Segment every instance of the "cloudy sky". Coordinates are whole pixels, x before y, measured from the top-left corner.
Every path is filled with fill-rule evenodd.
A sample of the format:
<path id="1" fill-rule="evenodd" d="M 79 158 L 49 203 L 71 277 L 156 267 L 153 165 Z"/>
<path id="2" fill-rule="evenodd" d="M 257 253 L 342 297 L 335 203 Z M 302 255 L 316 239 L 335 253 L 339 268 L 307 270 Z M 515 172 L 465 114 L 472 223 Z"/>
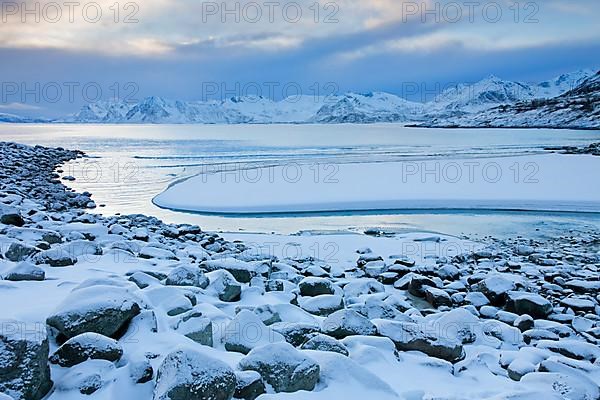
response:
<path id="1" fill-rule="evenodd" d="M 258 94 L 276 99 L 300 93 L 309 95 L 351 91 L 388 91 L 415 100 L 421 100 L 456 82 L 473 82 L 492 74 L 503 78 L 531 82 L 544 80 L 575 69 L 600 67 L 600 2 L 596 0 L 483 1 L 325 0 L 262 1 L 124 0 L 15 2 L 2 0 L 0 12 L 0 112 L 20 114 L 53 116 L 76 111 L 84 102 L 117 97 L 135 101 L 150 95 L 187 100 L 218 99 L 235 95 Z"/>

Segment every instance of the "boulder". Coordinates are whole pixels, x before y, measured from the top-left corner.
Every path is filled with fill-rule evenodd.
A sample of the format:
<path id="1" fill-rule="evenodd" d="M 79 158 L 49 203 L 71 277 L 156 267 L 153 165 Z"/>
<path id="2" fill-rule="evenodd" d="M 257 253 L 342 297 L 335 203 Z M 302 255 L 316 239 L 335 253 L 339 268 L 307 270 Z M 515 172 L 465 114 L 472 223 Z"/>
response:
<path id="1" fill-rule="evenodd" d="M 257 371 L 236 371 L 236 387 L 234 396 L 236 399 L 253 400 L 267 391 L 261 376 Z"/>
<path id="2" fill-rule="evenodd" d="M 408 289 L 409 293 L 415 296 L 420 297 L 425 297 L 425 287 L 429 286 L 430 287 L 436 287 L 435 282 L 429 278 L 421 275 L 413 275 L 408 284 Z"/>
<path id="3" fill-rule="evenodd" d="M 26 259 L 30 256 L 38 251 L 37 249 L 31 246 L 21 243 L 17 242 L 13 242 L 9 247 L 5 254 L 4 254 L 7 259 L 11 261 L 16 262 L 22 261 Z"/>
<path id="4" fill-rule="evenodd" d="M 227 271 L 232 274 L 236 281 L 243 283 L 249 283 L 252 278 L 265 273 L 268 272 L 268 266 L 265 264 L 258 264 L 258 265 L 233 258 L 227 256 L 227 258 L 212 260 L 206 260 L 200 265 L 210 271 L 215 271 L 222 269 Z"/>
<path id="5" fill-rule="evenodd" d="M 193 350 L 186 349 L 173 352 L 166 356 L 158 370 L 154 395 L 154 400 L 228 400 L 232 398 L 236 388 L 236 377 L 233 370 L 223 362 Z"/>
<path id="6" fill-rule="evenodd" d="M 38 400 L 44 397 L 52 387 L 52 382 L 50 378 L 50 369 L 48 365 L 49 344 L 44 324 L 27 324 L 23 322 L 0 320 L 0 392 L 16 399 Z"/>
<path id="7" fill-rule="evenodd" d="M 490 275 L 475 285 L 476 289 L 485 295 L 490 301 L 492 305 L 500 306 L 504 304 L 506 300 L 507 293 L 516 289 L 515 283 L 511 280 L 501 275 L 497 274 L 495 275 Z"/>
<path id="8" fill-rule="evenodd" d="M 365 317 L 353 310 L 344 309 L 344 310 L 337 311 L 325 319 L 322 326 L 322 332 L 335 338 L 342 338 L 354 335 L 361 335 L 365 336 L 374 335 L 377 333 L 377 329 L 373 323 Z"/>
<path id="9" fill-rule="evenodd" d="M 213 346 L 213 325 L 210 319 L 202 316 L 202 314 L 194 312 L 190 312 L 190 313 L 183 315 L 175 328 L 177 332 L 189 338 L 199 344 L 211 347 Z"/>
<path id="10" fill-rule="evenodd" d="M 15 281 L 43 281 L 45 278 L 45 271 L 41 268 L 31 264 L 27 262 L 22 262 L 6 272 L 4 275 L 4 280 Z"/>
<path id="11" fill-rule="evenodd" d="M 25 223 L 24 219 L 22 218 L 20 214 L 16 213 L 5 213 L 7 214 L 2 214 L 0 217 L 0 223 L 7 225 L 11 225 L 19 227 L 22 227 Z"/>
<path id="12" fill-rule="evenodd" d="M 132 381 L 137 384 L 142 384 L 148 382 L 152 380 L 154 374 L 154 370 L 150 362 L 146 358 L 141 360 L 131 361 L 128 365 L 129 371 L 129 375 Z"/>
<path id="13" fill-rule="evenodd" d="M 253 348 L 262 346 L 270 343 L 281 342 L 285 340 L 283 336 L 274 330 L 267 327 L 256 314 L 248 310 L 243 310 L 236 315 L 226 328 L 224 338 L 224 345 L 226 350 L 248 354 Z"/>
<path id="14" fill-rule="evenodd" d="M 328 280 L 324 278 L 308 277 L 299 282 L 298 287 L 302 296 L 307 296 L 311 297 L 321 295 L 333 295 L 335 292 L 333 284 Z"/>
<path id="15" fill-rule="evenodd" d="M 143 289 L 152 285 L 161 284 L 159 280 L 152 276 L 146 273 L 141 271 L 137 271 L 130 276 L 128 280 L 134 283 L 141 289 Z"/>
<path id="16" fill-rule="evenodd" d="M 210 285 L 217 295 L 220 300 L 226 302 L 234 302 L 239 300 L 241 295 L 241 286 L 230 273 L 225 270 L 217 270 L 208 274 Z"/>
<path id="17" fill-rule="evenodd" d="M 109 377 L 114 374 L 115 366 L 113 363 L 105 360 L 88 360 L 88 361 L 70 368 L 67 373 L 63 375 L 56 385 L 56 392 L 79 392 L 66 397 L 73 397 L 78 398 L 80 394 L 87 395 L 91 395 L 109 384 L 113 380 Z"/>
<path id="18" fill-rule="evenodd" d="M 513 322 L 513 326 L 514 326 L 522 332 L 524 332 L 534 328 L 535 322 L 534 324 L 534 319 L 530 316 L 526 314 L 520 316 Z"/>
<path id="19" fill-rule="evenodd" d="M 302 349 L 309 350 L 314 350 L 338 353 L 348 357 L 349 352 L 345 345 L 332 337 L 322 334 L 318 334 L 312 338 L 302 345 Z"/>
<path id="20" fill-rule="evenodd" d="M 327 316 L 335 312 L 344 308 L 344 301 L 342 296 L 336 295 L 318 295 L 320 296 L 300 298 L 298 301 L 300 307 L 309 313 L 319 316 Z"/>
<path id="21" fill-rule="evenodd" d="M 315 333 L 319 332 L 320 328 L 316 323 L 307 323 L 297 322 L 293 323 L 287 322 L 280 322 L 278 323 L 274 323 L 271 327 L 273 330 L 283 335 L 286 341 L 296 347 L 300 346 L 309 340 Z"/>
<path id="22" fill-rule="evenodd" d="M 426 287 L 424 290 L 427 301 L 436 308 L 440 306 L 450 306 L 453 304 L 452 300 L 450 296 L 446 291 L 432 287 Z"/>
<path id="23" fill-rule="evenodd" d="M 172 270 L 168 275 L 166 279 L 166 285 L 175 286 L 189 286 L 198 287 L 205 289 L 209 284 L 209 280 L 202 272 L 199 268 L 191 266 L 179 266 Z"/>
<path id="24" fill-rule="evenodd" d="M 456 362 L 462 360 L 465 355 L 462 344 L 456 340 L 436 336 L 426 331 L 422 330 L 418 324 L 409 322 L 396 322 L 384 320 L 379 320 L 377 327 L 381 335 L 390 338 L 395 344 L 397 349 L 401 351 L 420 351 L 432 357 L 443 359 L 450 362 Z"/>
<path id="25" fill-rule="evenodd" d="M 320 371 L 319 365 L 314 361 L 287 343 L 275 343 L 253 349 L 249 354 L 240 361 L 239 365 L 241 370 L 252 370 L 258 372 L 266 383 L 267 383 L 277 392 L 295 392 L 301 390 L 313 391 L 319 379 Z"/>
<path id="26" fill-rule="evenodd" d="M 70 367 L 83 362 L 89 359 L 101 359 L 113 362 L 119 361 L 123 354 L 123 350 L 116 340 L 107 337 L 96 333 L 83 333 L 70 339 L 57 349 L 55 353 L 50 358 L 50 362 L 57 364 L 63 367 Z"/>
<path id="27" fill-rule="evenodd" d="M 542 319 L 548 316 L 553 310 L 552 305 L 548 300 L 537 294 L 524 292 L 511 291 L 507 295 L 508 299 L 505 307 L 507 311 L 513 312 L 519 315 L 527 314 L 534 318 L 540 318 Z"/>
<path id="28" fill-rule="evenodd" d="M 130 321 L 141 309 L 135 298 L 125 288 L 101 285 L 96 285 L 73 291 L 67 297 L 58 307 L 56 311 L 47 319 L 47 324 L 56 329 L 67 339 L 86 332 L 93 332 L 114 338 Z"/>

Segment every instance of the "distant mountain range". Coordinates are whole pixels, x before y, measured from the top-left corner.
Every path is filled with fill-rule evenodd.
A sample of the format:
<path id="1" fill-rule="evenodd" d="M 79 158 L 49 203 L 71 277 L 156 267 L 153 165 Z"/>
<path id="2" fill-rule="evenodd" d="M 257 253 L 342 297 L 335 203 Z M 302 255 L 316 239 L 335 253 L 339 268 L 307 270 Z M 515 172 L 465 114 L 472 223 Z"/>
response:
<path id="1" fill-rule="evenodd" d="M 80 123 L 188 124 L 329 123 L 361 123 L 394 122 L 422 126 L 541 126 L 592 128 L 600 128 L 597 116 L 599 90 L 596 83 L 598 76 L 593 70 L 579 70 L 535 85 L 505 80 L 492 76 L 473 84 L 462 84 L 446 89 L 430 102 L 423 103 L 409 101 L 393 94 L 378 92 L 361 94 L 353 93 L 324 97 L 298 96 L 276 101 L 257 96 L 233 97 L 225 100 L 195 101 L 190 102 L 166 99 L 152 96 L 135 103 L 119 101 L 104 101 L 84 106 L 78 113 L 68 117 L 47 122 Z M 22 118 L 7 114 L 0 114 L 0 122 L 45 122 L 41 119 Z"/>

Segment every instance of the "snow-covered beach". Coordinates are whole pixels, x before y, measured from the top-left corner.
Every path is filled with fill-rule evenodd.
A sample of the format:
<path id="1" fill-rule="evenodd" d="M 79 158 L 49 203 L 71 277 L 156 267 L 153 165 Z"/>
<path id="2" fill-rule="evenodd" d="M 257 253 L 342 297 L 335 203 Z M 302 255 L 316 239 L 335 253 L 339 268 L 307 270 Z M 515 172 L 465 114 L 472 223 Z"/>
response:
<path id="1" fill-rule="evenodd" d="M 421 232 L 388 235 L 378 232 L 294 236 L 238 233 L 220 236 L 191 225 L 170 225 L 143 215 L 104 216 L 87 212 L 94 205 L 89 193 L 77 193 L 66 188 L 60 165 L 82 154 L 70 151 L 1 143 L 0 187 L 1 220 L 0 301 L 2 305 L 1 360 L 16 360 L 0 373 L 0 391 L 18 399 L 138 398 L 205 399 L 254 398 L 264 392 L 259 399 L 361 399 L 366 397 L 409 399 L 451 398 L 456 399 L 595 399 L 600 396 L 598 275 L 600 234 L 591 228 L 544 240 L 521 237 L 476 239 Z M 587 156 L 547 155 L 582 160 Z"/>

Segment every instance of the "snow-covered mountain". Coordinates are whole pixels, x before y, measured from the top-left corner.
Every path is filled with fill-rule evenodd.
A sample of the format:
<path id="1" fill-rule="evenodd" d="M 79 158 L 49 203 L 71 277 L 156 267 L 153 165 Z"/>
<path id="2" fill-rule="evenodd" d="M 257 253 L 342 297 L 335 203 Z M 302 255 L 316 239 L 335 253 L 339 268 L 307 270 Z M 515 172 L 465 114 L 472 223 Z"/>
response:
<path id="1" fill-rule="evenodd" d="M 594 70 L 581 70 L 565 74 L 550 80 L 535 84 L 503 80 L 494 75 L 470 85 L 462 84 L 450 88 L 444 91 L 431 102 L 425 105 L 430 117 L 443 118 L 457 117 L 468 114 L 476 113 L 502 105 L 508 105 L 536 99 L 556 97 L 576 87 L 586 79 L 594 75 Z"/>
<path id="2" fill-rule="evenodd" d="M 67 120 L 67 122 L 90 123 L 194 123 L 217 124 L 266 123 L 340 123 L 353 122 L 357 123 L 418 121 L 423 114 L 424 104 L 411 102 L 391 94 L 379 93 L 357 94 L 352 93 L 341 96 L 318 97 L 314 96 L 296 96 L 277 101 L 258 96 L 238 97 L 229 98 L 223 101 L 185 102 L 154 97 L 148 97 L 138 103 L 130 104 L 123 102 L 101 102 L 85 106 L 80 112 Z"/>
<path id="3" fill-rule="evenodd" d="M 595 75 L 595 71 L 591 69 L 583 69 L 585 70 L 580 70 L 569 73 L 563 74 L 551 80 L 545 81 L 540 83 L 534 87 L 535 91 L 535 98 L 549 98 L 556 97 L 573 89 L 580 85 L 587 79 Z"/>
<path id="4" fill-rule="evenodd" d="M 460 115 L 468 113 L 478 112 L 502 104 L 510 104 L 535 97 L 535 90 L 527 84 L 518 82 L 506 81 L 494 76 L 491 76 L 474 84 L 468 85 L 464 84 L 460 84 L 444 91 L 428 104 L 427 110 L 430 114 L 445 115 Z"/>
<path id="5" fill-rule="evenodd" d="M 427 103 L 412 102 L 392 94 L 380 92 L 362 94 L 352 93 L 324 97 L 306 96 L 296 96 L 277 101 L 258 96 L 234 97 L 223 100 L 193 101 L 173 100 L 152 96 L 135 103 L 120 101 L 104 101 L 84 106 L 78 113 L 56 122 L 91 123 L 121 123 L 226 124 L 263 123 L 370 123 L 381 122 L 418 123 L 440 126 L 466 124 L 471 120 L 473 125 L 487 119 L 484 112 L 539 100 L 554 98 L 572 90 L 594 75 L 593 70 L 579 70 L 536 84 L 504 80 L 491 76 L 473 84 L 462 84 L 449 88 Z M 0 122 L 35 122 L 30 119 L 0 113 Z"/>
<path id="6" fill-rule="evenodd" d="M 600 129 L 600 71 L 594 75 L 590 77 L 573 89 L 556 97 L 529 100 L 510 105 L 504 105 L 472 114 L 448 118 L 436 118 L 426 126 L 479 127 L 536 127 Z"/>
<path id="7" fill-rule="evenodd" d="M 421 103 L 412 102 L 391 94 L 380 92 L 373 93 L 359 94 L 350 93 L 336 98 L 330 98 L 328 103 L 323 105 L 310 120 L 311 122 L 324 123 L 364 123 L 387 122 L 403 122 L 421 120 L 424 110 L 424 105 Z"/>
<path id="8" fill-rule="evenodd" d="M 105 123 L 175 123 L 228 124 L 255 123 L 302 123 L 308 121 L 319 109 L 325 102 L 325 98 L 309 96 L 294 96 L 277 102 L 259 96 L 235 97 L 220 101 L 213 100 L 201 102 L 187 102 L 175 100 L 170 100 L 153 96 L 144 99 L 138 103 L 112 102 L 102 102 L 85 106 L 79 113 L 68 119 L 68 122 Z"/>

